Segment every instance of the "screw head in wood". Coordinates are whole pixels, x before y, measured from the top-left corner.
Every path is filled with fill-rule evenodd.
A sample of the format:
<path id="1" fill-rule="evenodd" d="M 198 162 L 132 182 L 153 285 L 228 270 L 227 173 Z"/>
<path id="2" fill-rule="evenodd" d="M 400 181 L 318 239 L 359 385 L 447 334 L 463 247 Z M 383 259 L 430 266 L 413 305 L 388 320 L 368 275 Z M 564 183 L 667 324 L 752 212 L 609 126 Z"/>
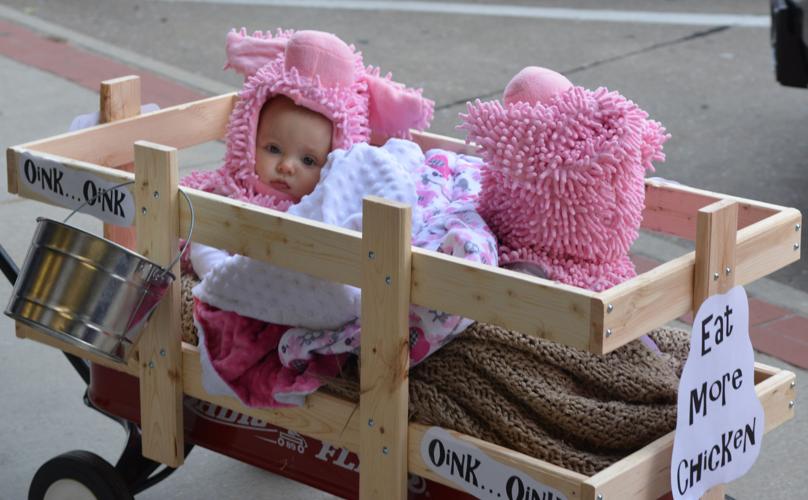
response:
<path id="1" fill-rule="evenodd" d="M 374 428 L 375 423 L 373 419 L 369 419 L 367 423 L 368 427 L 372 428 L 373 426 Z"/>
<path id="2" fill-rule="evenodd" d="M 731 267 L 727 266 L 726 268 L 725 266 L 725 273 L 726 275 L 730 275 L 732 271 Z"/>
<path id="3" fill-rule="evenodd" d="M 611 329 L 607 329 L 606 332 L 606 336 L 607 338 L 612 336 L 612 332 L 613 333 Z"/>
<path id="4" fill-rule="evenodd" d="M 166 356 L 166 352 L 165 349 L 161 349 L 159 353 L 161 357 L 165 357 Z"/>
<path id="5" fill-rule="evenodd" d="M 147 213 L 147 209 L 146 207 L 142 207 L 141 209 L 141 213 L 144 215 L 148 214 Z"/>
<path id="6" fill-rule="evenodd" d="M 715 272 L 714 274 L 713 272 L 713 277 L 714 281 L 717 281 L 719 278 L 719 273 Z"/>
<path id="7" fill-rule="evenodd" d="M 607 307 L 607 313 L 611 313 L 612 312 L 614 308 L 613 304 L 608 304 Z"/>
<path id="8" fill-rule="evenodd" d="M 153 196 L 155 199 L 159 199 L 160 193 L 159 195 L 159 191 L 155 191 L 153 192 Z"/>
<path id="9" fill-rule="evenodd" d="M 386 276 L 385 278 L 385 282 L 387 285 L 391 285 L 392 283 L 392 278 L 390 276 Z"/>
<path id="10" fill-rule="evenodd" d="M 151 360 L 148 364 L 148 367 L 153 369 L 155 367 L 155 363 L 152 361 Z"/>
<path id="11" fill-rule="evenodd" d="M 801 223 L 800 225 L 799 223 L 795 225 L 795 231 L 798 232 L 801 228 Z"/>
<path id="12" fill-rule="evenodd" d="M 604 500 L 604 496 L 602 494 L 598 494 L 597 496 L 597 500 Z"/>
<path id="13" fill-rule="evenodd" d="M 791 400 L 788 405 L 790 410 L 792 408 L 795 406 L 795 401 Z"/>
<path id="14" fill-rule="evenodd" d="M 793 248 L 795 251 L 799 249 L 800 248 L 800 244 L 799 243 L 795 243 L 793 246 Z"/>
<path id="15" fill-rule="evenodd" d="M 387 447 L 383 447 L 382 450 L 383 454 L 385 455 L 389 454 L 389 448 Z"/>
<path id="16" fill-rule="evenodd" d="M 369 251 L 368 254 L 368 258 L 371 260 L 375 259 L 375 252 L 371 251 Z"/>
<path id="17" fill-rule="evenodd" d="M 790 386 L 790 388 L 794 389 L 796 385 L 796 381 L 791 381 Z"/>

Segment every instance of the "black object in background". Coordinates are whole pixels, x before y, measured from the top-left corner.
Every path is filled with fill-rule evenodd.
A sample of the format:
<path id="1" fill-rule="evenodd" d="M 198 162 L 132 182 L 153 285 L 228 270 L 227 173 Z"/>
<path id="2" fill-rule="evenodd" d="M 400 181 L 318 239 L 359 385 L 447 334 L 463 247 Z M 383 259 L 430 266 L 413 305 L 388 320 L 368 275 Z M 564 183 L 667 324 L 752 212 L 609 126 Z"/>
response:
<path id="1" fill-rule="evenodd" d="M 801 87 L 808 87 L 808 60 L 804 28 L 805 11 L 803 1 L 785 0 L 771 0 L 771 41 L 775 65 L 776 80 L 784 86 Z"/>

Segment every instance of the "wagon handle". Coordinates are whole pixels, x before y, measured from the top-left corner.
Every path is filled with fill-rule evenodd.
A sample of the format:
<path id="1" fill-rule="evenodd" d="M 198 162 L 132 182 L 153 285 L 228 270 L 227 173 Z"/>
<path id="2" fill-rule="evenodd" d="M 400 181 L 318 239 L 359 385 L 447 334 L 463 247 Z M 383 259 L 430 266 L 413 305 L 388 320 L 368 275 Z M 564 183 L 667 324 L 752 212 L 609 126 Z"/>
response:
<path id="1" fill-rule="evenodd" d="M 179 260 L 186 250 L 191 241 L 191 239 L 195 225 L 195 211 L 192 203 L 188 195 L 183 190 L 179 190 L 180 194 L 184 197 L 189 207 L 191 218 L 188 236 L 181 250 L 166 268 L 163 269 L 164 272 L 169 272 Z M 65 223 L 75 214 L 88 204 L 94 201 L 105 192 L 129 185 L 134 184 L 136 181 L 128 181 L 113 186 L 106 190 L 100 190 L 90 199 L 86 200 L 71 212 L 62 222 Z"/>

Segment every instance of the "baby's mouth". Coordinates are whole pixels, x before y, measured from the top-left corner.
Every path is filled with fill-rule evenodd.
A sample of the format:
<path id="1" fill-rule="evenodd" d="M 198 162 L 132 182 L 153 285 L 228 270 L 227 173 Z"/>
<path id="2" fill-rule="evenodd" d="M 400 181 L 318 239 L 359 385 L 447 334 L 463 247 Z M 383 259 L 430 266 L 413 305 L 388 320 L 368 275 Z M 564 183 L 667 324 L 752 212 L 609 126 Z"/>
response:
<path id="1" fill-rule="evenodd" d="M 273 188 L 279 191 L 287 191 L 291 188 L 290 187 L 286 182 L 282 181 L 272 181 L 268 184 Z"/>

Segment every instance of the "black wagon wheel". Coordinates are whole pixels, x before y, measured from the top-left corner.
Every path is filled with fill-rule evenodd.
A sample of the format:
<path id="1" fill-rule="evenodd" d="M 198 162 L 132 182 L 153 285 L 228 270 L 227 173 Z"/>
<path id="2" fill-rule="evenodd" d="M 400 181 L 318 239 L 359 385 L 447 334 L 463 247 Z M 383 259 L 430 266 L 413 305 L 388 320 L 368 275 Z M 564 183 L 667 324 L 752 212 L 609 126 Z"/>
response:
<path id="1" fill-rule="evenodd" d="M 96 454 L 81 450 L 74 450 L 57 456 L 43 464 L 36 473 L 31 483 L 28 496 L 28 500 L 60 500 L 64 499 L 89 500 L 133 500 L 134 496 L 130 493 L 125 481 L 119 472 L 110 464 Z"/>

